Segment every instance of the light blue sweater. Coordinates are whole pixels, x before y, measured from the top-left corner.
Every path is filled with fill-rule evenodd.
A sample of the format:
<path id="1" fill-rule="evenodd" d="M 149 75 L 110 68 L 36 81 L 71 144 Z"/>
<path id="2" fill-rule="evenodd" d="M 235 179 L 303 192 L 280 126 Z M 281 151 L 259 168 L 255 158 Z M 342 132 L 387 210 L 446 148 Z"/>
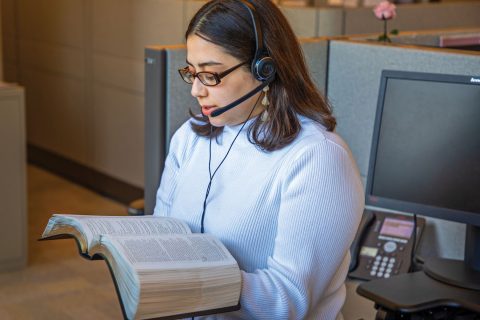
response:
<path id="1" fill-rule="evenodd" d="M 338 135 L 327 131 L 320 125 L 305 117 L 300 117 L 302 129 L 299 135 L 292 143 L 280 150 L 272 152 L 261 151 L 248 141 L 246 127 L 242 130 L 230 153 L 214 177 L 207 205 L 205 220 L 205 232 L 213 234 L 221 240 L 236 259 L 242 271 L 241 311 L 212 316 L 208 319 L 335 319 L 341 317 L 340 311 L 346 296 L 344 283 L 350 259 L 348 251 L 360 219 L 364 203 L 363 189 L 357 168 L 348 147 Z M 194 232 L 200 232 L 200 222 L 204 198 L 209 179 L 208 166 L 209 139 L 194 134 L 188 121 L 177 131 L 172 139 L 157 197 L 154 214 L 178 217 L 187 222 Z M 241 125 L 225 128 L 218 142 L 212 141 L 212 173 L 223 158 Z"/>

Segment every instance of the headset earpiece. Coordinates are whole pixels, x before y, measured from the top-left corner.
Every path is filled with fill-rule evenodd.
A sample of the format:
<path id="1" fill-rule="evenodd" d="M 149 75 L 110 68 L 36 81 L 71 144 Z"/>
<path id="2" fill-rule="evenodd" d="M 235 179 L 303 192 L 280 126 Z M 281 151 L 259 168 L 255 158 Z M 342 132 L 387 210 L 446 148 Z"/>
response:
<path id="1" fill-rule="evenodd" d="M 268 56 L 264 56 L 254 61 L 252 73 L 253 73 L 257 80 L 262 81 L 266 81 L 272 79 L 272 77 L 274 77 L 276 71 L 274 62 L 272 58 Z"/>
<path id="2" fill-rule="evenodd" d="M 268 80 L 271 81 L 275 75 L 276 71 L 274 60 L 268 56 L 268 52 L 264 49 L 263 44 L 263 36 L 260 24 L 256 13 L 255 8 L 250 2 L 246 0 L 242 0 L 241 2 L 246 8 L 248 10 L 252 20 L 255 37 L 256 48 L 254 57 L 252 62 L 251 69 L 252 73 L 256 79 L 263 82 Z"/>

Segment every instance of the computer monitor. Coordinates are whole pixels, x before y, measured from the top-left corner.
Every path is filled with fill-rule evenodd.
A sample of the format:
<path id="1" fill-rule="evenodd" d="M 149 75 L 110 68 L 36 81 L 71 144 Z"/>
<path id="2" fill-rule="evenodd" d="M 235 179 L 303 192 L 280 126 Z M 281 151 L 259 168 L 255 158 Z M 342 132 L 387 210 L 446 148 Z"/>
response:
<path id="1" fill-rule="evenodd" d="M 480 290 L 480 75 L 453 75 L 386 70 L 382 72 L 366 188 L 366 205 L 443 219 L 467 224 L 464 261 L 438 258 L 427 260 L 424 266 L 425 273 L 438 280 L 461 287 Z"/>

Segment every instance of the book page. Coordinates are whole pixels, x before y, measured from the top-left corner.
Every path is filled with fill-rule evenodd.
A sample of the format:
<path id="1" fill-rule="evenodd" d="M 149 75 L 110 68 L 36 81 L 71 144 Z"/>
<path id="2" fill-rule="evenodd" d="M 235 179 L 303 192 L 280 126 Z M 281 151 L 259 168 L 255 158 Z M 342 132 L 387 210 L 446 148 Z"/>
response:
<path id="1" fill-rule="evenodd" d="M 136 237 L 101 236 L 101 244 L 110 248 L 114 246 L 116 250 L 128 260 L 136 268 L 155 268 L 162 266 L 166 268 L 186 267 L 204 267 L 211 264 L 218 265 L 236 264 L 235 260 L 221 242 L 211 235 L 203 234 L 191 234 L 187 235 L 169 235 Z"/>
<path id="2" fill-rule="evenodd" d="M 57 233 L 61 233 L 62 229 L 67 226 L 71 226 L 78 230 L 87 239 L 88 249 L 99 240 L 99 235 L 107 234 L 116 235 L 145 236 L 143 235 L 173 234 L 187 234 L 191 232 L 187 224 L 175 218 L 164 217 L 144 216 L 140 217 L 136 216 L 105 216 L 83 215 L 72 215 L 54 214 L 44 233 L 44 236 L 49 234 L 53 229 Z"/>
<path id="3" fill-rule="evenodd" d="M 87 230 L 93 234 L 135 235 L 152 235 L 170 233 L 178 233 L 183 234 L 190 233 L 189 227 L 183 222 L 174 218 L 162 217 L 155 217 L 151 216 L 145 217 L 128 217 L 104 216 L 100 217 L 86 216 L 80 216 L 80 219 Z M 79 215 L 75 217 L 79 220 Z"/>

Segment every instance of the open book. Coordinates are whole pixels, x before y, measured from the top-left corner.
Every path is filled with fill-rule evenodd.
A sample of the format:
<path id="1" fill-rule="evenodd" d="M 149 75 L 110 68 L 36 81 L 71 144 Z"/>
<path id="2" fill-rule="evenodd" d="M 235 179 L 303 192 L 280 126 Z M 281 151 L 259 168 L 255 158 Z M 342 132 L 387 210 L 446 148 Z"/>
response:
<path id="1" fill-rule="evenodd" d="M 158 318 L 173 319 L 195 315 L 201 315 L 238 310 L 241 287 L 241 276 L 239 268 L 235 260 L 220 241 L 208 234 L 193 234 L 185 223 L 175 218 L 147 216 L 99 216 L 54 214 L 50 219 L 40 240 L 67 238 L 75 238 L 81 256 L 92 259 L 105 259 L 109 267 L 121 305 L 123 314 L 126 319 L 145 319 Z"/>

